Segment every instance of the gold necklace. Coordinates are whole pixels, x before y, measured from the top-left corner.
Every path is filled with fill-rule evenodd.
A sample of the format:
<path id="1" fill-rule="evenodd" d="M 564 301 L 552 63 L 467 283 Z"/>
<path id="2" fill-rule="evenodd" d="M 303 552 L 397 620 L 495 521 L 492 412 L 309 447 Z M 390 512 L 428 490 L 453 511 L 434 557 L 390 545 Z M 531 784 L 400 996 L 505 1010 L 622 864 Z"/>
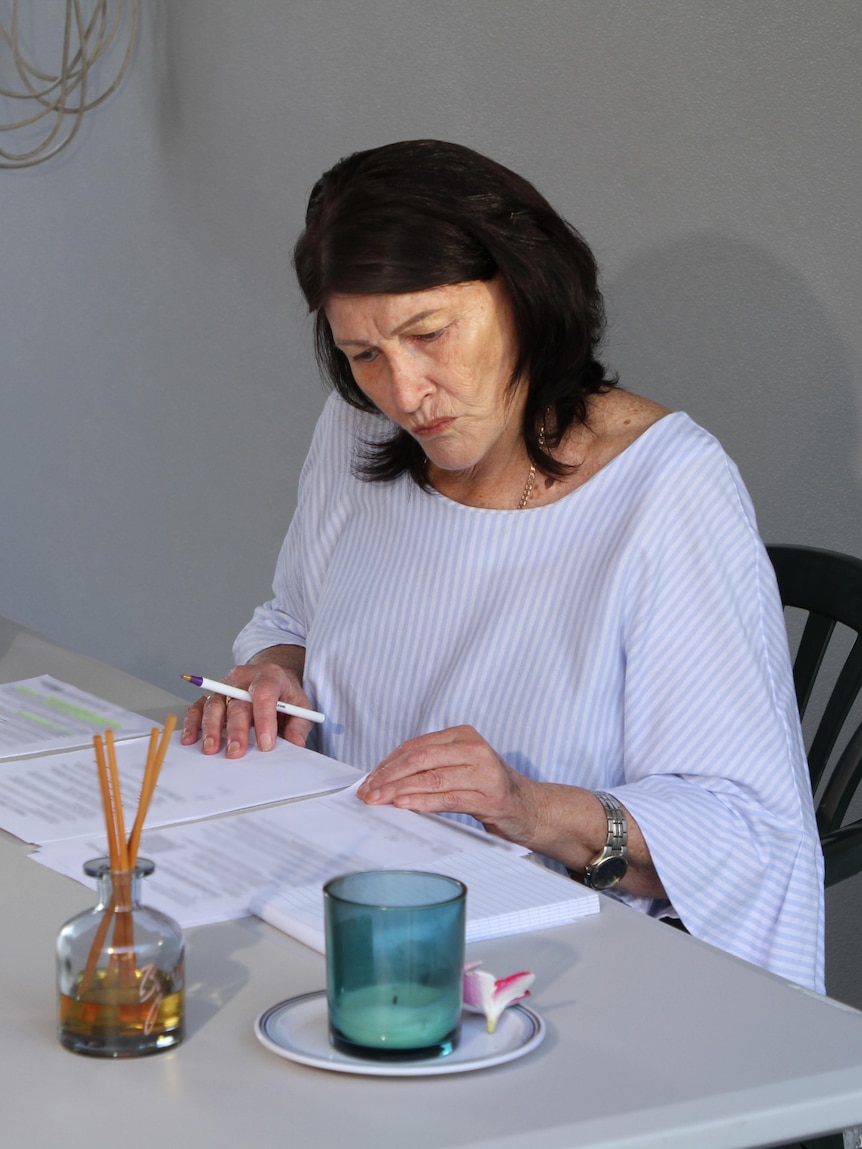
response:
<path id="1" fill-rule="evenodd" d="M 530 469 L 525 487 L 517 508 L 519 510 L 525 509 L 529 501 L 533 490 L 537 469 L 535 463 L 531 463 Z M 539 446 L 543 451 L 545 446 L 545 416 L 543 412 L 543 417 L 539 435 Z"/>

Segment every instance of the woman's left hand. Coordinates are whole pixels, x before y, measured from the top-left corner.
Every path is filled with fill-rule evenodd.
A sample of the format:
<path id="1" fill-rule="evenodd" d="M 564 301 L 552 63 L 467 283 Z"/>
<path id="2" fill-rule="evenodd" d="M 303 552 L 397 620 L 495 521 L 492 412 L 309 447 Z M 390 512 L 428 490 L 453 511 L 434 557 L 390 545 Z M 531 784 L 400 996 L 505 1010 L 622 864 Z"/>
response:
<path id="1" fill-rule="evenodd" d="M 580 872 L 600 853 L 608 837 L 607 816 L 595 793 L 582 787 L 532 780 L 510 767 L 472 726 L 461 726 L 419 736 L 402 744 L 373 769 L 359 789 L 358 796 L 369 805 L 391 805 L 419 812 L 471 814 L 491 833 L 562 862 L 568 869 Z M 627 810 L 629 871 L 618 888 L 642 896 L 661 899 L 667 896 L 654 866 L 646 843 L 635 818 Z"/>
<path id="2" fill-rule="evenodd" d="M 473 816 L 492 834 L 528 846 L 534 838 L 542 815 L 541 785 L 512 769 L 472 726 L 460 726 L 419 736 L 400 745 L 371 772 L 358 791 L 358 795 L 366 804 L 377 805 L 389 804 L 419 812 L 465 813 Z"/>

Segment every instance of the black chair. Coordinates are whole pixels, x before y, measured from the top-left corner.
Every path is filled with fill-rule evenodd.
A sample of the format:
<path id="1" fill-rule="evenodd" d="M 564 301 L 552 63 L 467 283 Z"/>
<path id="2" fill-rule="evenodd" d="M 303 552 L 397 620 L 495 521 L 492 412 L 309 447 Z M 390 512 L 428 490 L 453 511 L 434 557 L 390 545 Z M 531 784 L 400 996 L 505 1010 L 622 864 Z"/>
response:
<path id="1" fill-rule="evenodd" d="M 842 824 L 862 775 L 862 724 L 854 731 L 838 755 L 833 754 L 854 704 L 862 689 L 862 560 L 840 553 L 800 546 L 774 545 L 766 548 L 774 567 L 783 606 L 804 609 L 808 614 L 795 656 L 793 674 L 800 716 L 804 717 L 816 683 L 826 654 L 838 622 L 855 632 L 855 640 L 829 690 L 827 700 L 808 748 L 808 763 L 816 804 L 816 815 L 825 861 L 825 883 L 827 887 L 862 872 L 862 818 Z"/>
<path id="2" fill-rule="evenodd" d="M 801 546 L 775 545 L 767 548 L 776 573 L 782 603 L 808 612 L 794 660 L 793 675 L 800 716 L 804 717 L 813 693 L 820 671 L 838 622 L 855 632 L 855 640 L 828 692 L 828 697 L 808 748 L 809 771 L 816 802 L 816 815 L 825 861 L 825 886 L 833 885 L 862 871 L 862 819 L 841 825 L 862 775 L 862 723 L 853 733 L 838 756 L 833 755 L 852 708 L 862 689 L 862 560 L 839 553 Z M 811 1138 L 783 1149 L 841 1149 L 844 1140 L 841 1133 L 819 1138 Z"/>

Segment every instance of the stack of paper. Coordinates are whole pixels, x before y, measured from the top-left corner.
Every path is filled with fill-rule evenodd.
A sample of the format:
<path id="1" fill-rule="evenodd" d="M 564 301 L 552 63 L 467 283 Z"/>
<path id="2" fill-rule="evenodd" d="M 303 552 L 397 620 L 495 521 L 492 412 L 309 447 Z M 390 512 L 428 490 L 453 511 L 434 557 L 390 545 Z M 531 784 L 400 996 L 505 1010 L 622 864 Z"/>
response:
<path id="1" fill-rule="evenodd" d="M 0 759 L 43 753 L 50 750 L 83 746 L 91 742 L 93 735 L 111 729 L 116 739 L 138 736 L 148 733 L 152 725 L 146 718 L 118 707 L 62 681 L 45 675 L 38 677 L 0 685 Z"/>
<path id="2" fill-rule="evenodd" d="M 274 750 L 265 754 L 253 747 L 241 762 L 201 754 L 199 747 L 184 747 L 173 737 L 148 816 L 139 854 L 156 862 L 156 872 L 145 881 L 145 902 L 173 916 L 184 928 L 256 913 L 307 943 L 322 950 L 322 885 L 335 875 L 364 869 L 403 868 L 432 870 L 460 878 L 467 886 L 468 940 L 473 940 L 568 922 L 599 909 L 597 894 L 523 858 L 526 850 L 454 821 L 390 807 L 367 807 L 355 794 L 363 776 L 354 768 L 280 740 Z M 106 853 L 105 827 L 92 745 L 84 749 L 6 762 L 0 770 L 0 828 L 40 847 L 33 859 L 83 882 L 82 863 Z M 116 746 L 122 792 L 132 806 L 137 802 L 149 739 L 137 737 Z M 119 712 L 111 716 L 120 731 L 132 730 L 138 717 Z M 48 679 L 43 688 L 56 694 L 59 685 Z M 104 713 L 88 703 L 94 719 Z"/>
<path id="3" fill-rule="evenodd" d="M 435 871 L 461 880 L 467 887 L 466 912 L 466 939 L 467 943 L 564 924 L 599 910 L 598 894 L 548 869 L 511 855 L 496 857 L 492 866 L 484 855 L 463 853 L 444 859 L 435 866 Z M 320 952 L 325 950 L 323 898 L 321 885 L 306 886 L 261 892 L 252 900 L 251 909 L 266 921 Z"/>

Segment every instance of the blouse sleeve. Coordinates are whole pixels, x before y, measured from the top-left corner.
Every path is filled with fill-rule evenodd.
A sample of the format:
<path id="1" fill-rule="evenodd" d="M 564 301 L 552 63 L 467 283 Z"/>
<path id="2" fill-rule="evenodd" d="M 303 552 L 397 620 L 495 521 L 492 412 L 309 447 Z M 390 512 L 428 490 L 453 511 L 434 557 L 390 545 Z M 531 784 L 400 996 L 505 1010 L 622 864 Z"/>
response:
<path id="1" fill-rule="evenodd" d="M 323 512 L 329 488 L 326 471 L 327 443 L 332 436 L 335 409 L 334 400 L 330 398 L 318 423 L 300 475 L 296 509 L 279 553 L 273 581 L 273 598 L 256 608 L 250 620 L 237 636 L 233 648 L 233 657 L 237 665 L 247 662 L 253 655 L 271 646 L 285 644 L 305 646 L 311 617 L 312 573 L 321 538 L 316 526 Z"/>
<path id="2" fill-rule="evenodd" d="M 756 529 L 753 508 L 735 467 L 717 445 L 707 456 L 669 476 L 630 561 L 625 619 L 625 784 L 609 787 L 637 820 L 672 905 L 692 934 L 800 983 L 823 990 L 823 873 L 808 773 L 794 693 L 783 615 L 772 567 Z"/>

